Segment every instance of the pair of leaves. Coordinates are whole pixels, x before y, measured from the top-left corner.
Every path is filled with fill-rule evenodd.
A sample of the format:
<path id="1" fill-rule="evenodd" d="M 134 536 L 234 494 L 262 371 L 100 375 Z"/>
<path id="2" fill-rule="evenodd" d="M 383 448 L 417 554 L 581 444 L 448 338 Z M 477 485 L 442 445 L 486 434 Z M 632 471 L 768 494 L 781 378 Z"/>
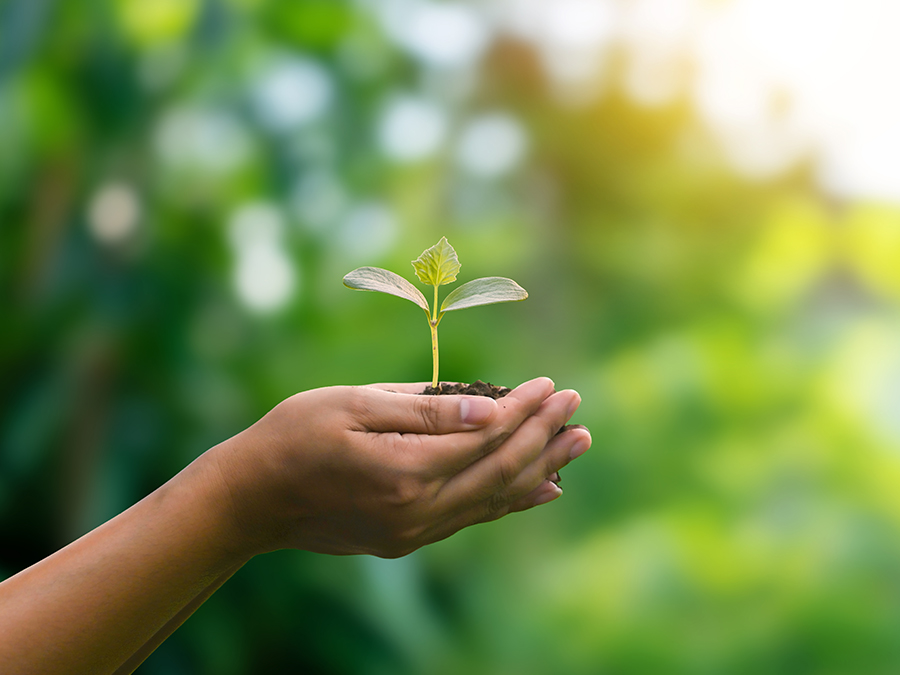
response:
<path id="1" fill-rule="evenodd" d="M 485 277 L 468 282 L 453 290 L 444 300 L 440 308 L 440 313 L 476 306 L 505 302 L 523 300 L 528 297 L 527 292 L 511 279 L 500 277 Z M 374 267 L 361 267 L 347 274 L 343 281 L 346 286 L 353 289 L 382 292 L 404 298 L 416 304 L 429 314 L 429 305 L 422 293 L 406 279 L 388 270 Z M 456 252 L 443 236 L 436 245 L 426 250 L 413 264 L 416 274 L 421 281 L 432 286 L 444 285 L 455 280 L 460 267 Z"/>

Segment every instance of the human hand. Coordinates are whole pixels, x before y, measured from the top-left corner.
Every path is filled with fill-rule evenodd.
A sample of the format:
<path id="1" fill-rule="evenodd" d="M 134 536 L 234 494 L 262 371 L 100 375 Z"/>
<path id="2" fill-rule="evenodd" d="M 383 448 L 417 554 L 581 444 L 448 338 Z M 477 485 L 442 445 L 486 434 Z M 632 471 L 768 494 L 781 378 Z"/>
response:
<path id="1" fill-rule="evenodd" d="M 285 547 L 337 554 L 368 553 L 383 557 L 399 557 L 469 526 L 554 500 L 562 491 L 547 479 L 590 446 L 590 434 L 585 427 L 574 426 L 557 435 L 557 431 L 571 418 L 581 401 L 576 391 L 555 392 L 551 380 L 540 378 L 525 383 L 500 400 L 469 396 L 419 396 L 422 385 L 373 385 L 366 387 L 330 387 L 303 392 L 283 401 L 258 423 L 207 453 L 227 486 L 237 530 L 249 556 Z"/>

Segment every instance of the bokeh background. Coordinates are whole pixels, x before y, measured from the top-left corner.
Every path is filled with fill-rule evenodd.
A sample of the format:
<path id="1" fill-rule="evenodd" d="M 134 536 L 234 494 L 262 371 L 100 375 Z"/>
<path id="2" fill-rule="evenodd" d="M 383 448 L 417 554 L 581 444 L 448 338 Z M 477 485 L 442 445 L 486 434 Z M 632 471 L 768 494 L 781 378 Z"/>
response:
<path id="1" fill-rule="evenodd" d="M 140 499 L 212 445 L 240 431 L 293 392 L 322 385 L 429 379 L 431 346 L 420 310 L 396 298 L 348 291 L 340 277 L 357 265 L 382 265 L 412 278 L 411 260 L 445 234 L 460 253 L 462 281 L 486 275 L 512 276 L 531 293 L 527 302 L 472 309 L 449 316 L 441 329 L 443 379 L 515 384 L 540 374 L 581 392 L 584 402 L 575 420 L 593 429 L 594 449 L 563 473 L 565 495 L 552 505 L 469 530 L 398 561 L 279 552 L 252 561 L 140 668 L 145 675 L 277 673 L 393 674 L 900 673 L 900 227 L 899 6 L 889 0 L 473 0 L 4 0 L 0 16 L 0 579 L 32 563 Z"/>

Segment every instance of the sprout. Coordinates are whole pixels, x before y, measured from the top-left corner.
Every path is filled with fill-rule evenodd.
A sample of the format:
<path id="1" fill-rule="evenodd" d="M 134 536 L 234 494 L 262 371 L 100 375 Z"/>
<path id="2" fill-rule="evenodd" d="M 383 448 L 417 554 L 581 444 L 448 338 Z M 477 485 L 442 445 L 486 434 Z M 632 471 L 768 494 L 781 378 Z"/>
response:
<path id="1" fill-rule="evenodd" d="M 388 270 L 374 267 L 361 267 L 350 272 L 343 279 L 344 285 L 352 289 L 382 292 L 410 300 L 425 311 L 431 331 L 433 358 L 432 387 L 437 387 L 439 360 L 438 351 L 437 328 L 445 312 L 481 305 L 523 300 L 528 297 L 527 292 L 511 279 L 500 277 L 484 277 L 463 284 L 448 294 L 438 310 L 438 287 L 455 281 L 460 265 L 456 252 L 443 236 L 438 243 L 423 252 L 412 264 L 420 281 L 434 287 L 433 310 L 429 305 L 424 295 L 406 279 Z"/>

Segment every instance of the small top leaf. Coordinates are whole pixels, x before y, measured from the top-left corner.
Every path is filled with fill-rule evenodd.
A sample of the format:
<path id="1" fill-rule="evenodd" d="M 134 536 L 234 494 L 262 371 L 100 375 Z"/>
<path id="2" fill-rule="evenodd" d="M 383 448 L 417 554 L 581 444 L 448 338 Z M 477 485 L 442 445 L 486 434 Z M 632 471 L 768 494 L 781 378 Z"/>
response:
<path id="1" fill-rule="evenodd" d="M 444 236 L 438 243 L 426 250 L 412 263 L 417 276 L 422 283 L 434 286 L 444 285 L 456 280 L 456 275 L 461 267 L 456 252 Z"/>
<path id="2" fill-rule="evenodd" d="M 342 278 L 344 285 L 352 289 L 382 292 L 404 298 L 413 302 L 429 313 L 429 306 L 423 294 L 407 280 L 393 272 L 381 268 L 371 267 L 361 267 L 350 272 Z"/>
<path id="3" fill-rule="evenodd" d="M 444 300 L 441 307 L 441 312 L 449 311 L 476 306 L 504 302 L 525 300 L 529 294 L 513 280 L 501 277 L 487 277 L 477 279 L 466 283 L 453 290 Z"/>

